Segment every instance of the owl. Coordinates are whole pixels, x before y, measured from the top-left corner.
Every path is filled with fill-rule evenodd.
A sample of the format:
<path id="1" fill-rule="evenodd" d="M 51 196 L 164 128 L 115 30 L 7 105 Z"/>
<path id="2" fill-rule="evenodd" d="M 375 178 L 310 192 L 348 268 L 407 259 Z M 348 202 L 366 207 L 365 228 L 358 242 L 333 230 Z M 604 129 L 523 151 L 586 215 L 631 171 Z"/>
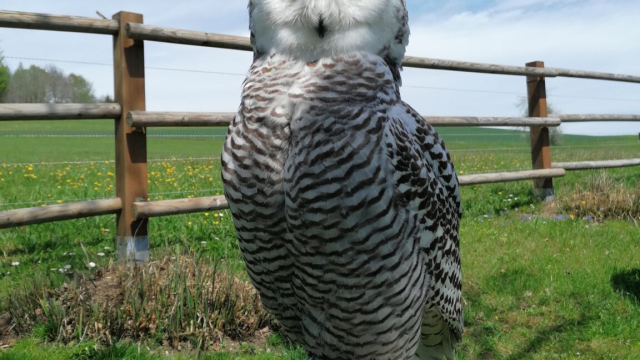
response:
<path id="1" fill-rule="evenodd" d="M 222 153 L 222 179 L 248 274 L 259 293 L 263 304 L 279 322 L 286 336 L 309 352 L 309 359 L 451 359 L 464 331 L 461 304 L 461 271 L 458 234 L 461 211 L 459 184 L 449 153 L 437 132 L 412 108 L 400 99 L 401 67 L 409 34 L 405 0 L 252 0 L 248 3 L 254 59 L 243 84 L 240 108 L 229 127 Z"/>

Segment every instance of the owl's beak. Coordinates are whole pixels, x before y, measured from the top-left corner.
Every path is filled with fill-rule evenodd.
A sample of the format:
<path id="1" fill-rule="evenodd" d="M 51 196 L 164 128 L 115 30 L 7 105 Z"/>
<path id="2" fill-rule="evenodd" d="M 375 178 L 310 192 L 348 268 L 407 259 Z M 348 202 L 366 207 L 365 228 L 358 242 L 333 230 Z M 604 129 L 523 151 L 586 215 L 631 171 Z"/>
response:
<path id="1" fill-rule="evenodd" d="M 325 26 L 323 17 L 321 16 L 320 15 L 318 22 L 315 29 L 317 33 L 320 38 L 324 38 L 326 31 L 327 30 Z"/>

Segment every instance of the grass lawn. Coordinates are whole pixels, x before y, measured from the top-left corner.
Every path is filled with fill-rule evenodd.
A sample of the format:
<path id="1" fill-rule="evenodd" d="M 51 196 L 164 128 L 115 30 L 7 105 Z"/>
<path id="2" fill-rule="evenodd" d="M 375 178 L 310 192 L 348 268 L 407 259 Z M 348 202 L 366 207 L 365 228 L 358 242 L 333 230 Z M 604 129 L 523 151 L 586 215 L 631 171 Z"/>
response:
<path id="1" fill-rule="evenodd" d="M 261 333 L 269 322 L 249 292 L 229 211 L 204 213 L 151 219 L 149 230 L 154 263 L 138 273 L 117 270 L 114 248 L 115 217 L 105 216 L 0 231 L 0 320 L 0 359 L 305 359 L 301 350 L 287 346 L 276 333 Z M 640 359 L 640 230 L 637 223 L 640 212 L 640 167 L 572 173 L 555 181 L 557 200 L 555 207 L 541 204 L 534 199 L 529 182 L 463 187 L 464 216 L 461 227 L 461 241 L 466 329 L 459 359 Z M 112 121 L 21 122 L 0 123 L 0 210 L 115 196 Z M 217 195 L 223 191 L 219 177 L 219 155 L 225 128 L 206 129 L 152 129 L 149 133 L 149 196 L 151 200 Z M 477 128 L 440 128 L 460 174 L 530 169 L 528 136 L 519 131 Z M 571 161 L 638 158 L 637 137 L 593 137 L 564 135 L 561 144 L 552 148 L 553 161 Z M 1 336 L 6 312 L 22 316 L 11 333 L 20 328 L 20 337 Z M 116 278 L 116 295 L 91 289 L 109 288 L 107 279 Z M 222 281 L 211 269 L 221 269 Z M 96 300 L 88 303 L 81 301 L 82 296 Z M 186 135 L 195 137 L 169 137 L 165 135 Z M 68 137 L 45 137 L 51 133 Z"/>

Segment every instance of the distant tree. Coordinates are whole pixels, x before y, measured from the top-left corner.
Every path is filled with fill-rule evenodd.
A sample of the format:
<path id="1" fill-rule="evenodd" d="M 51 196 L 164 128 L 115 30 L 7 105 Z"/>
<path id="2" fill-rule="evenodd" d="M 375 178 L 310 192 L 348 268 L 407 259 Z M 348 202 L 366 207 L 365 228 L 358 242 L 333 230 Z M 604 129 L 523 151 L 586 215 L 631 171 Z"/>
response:
<path id="1" fill-rule="evenodd" d="M 10 69 L 4 63 L 4 58 L 2 55 L 2 51 L 0 51 L 0 102 L 3 102 L 4 96 L 9 85 L 11 74 Z"/>
<path id="2" fill-rule="evenodd" d="M 66 103 L 75 102 L 75 92 L 70 80 L 70 77 L 67 77 L 63 71 L 54 65 L 49 65 L 46 69 L 49 76 L 47 88 L 47 102 L 52 103 Z"/>
<path id="3" fill-rule="evenodd" d="M 87 103 L 96 102 L 92 84 L 82 76 L 73 73 L 67 76 L 64 71 L 53 65 L 49 65 L 44 69 L 34 65 L 31 66 L 26 70 L 21 63 L 11 77 L 4 99 L 5 102 L 22 103 Z"/>
<path id="4" fill-rule="evenodd" d="M 563 136 L 562 130 L 558 127 L 549 127 L 549 131 L 550 141 L 551 145 L 558 145 L 562 142 Z M 528 99 L 523 96 L 518 98 L 518 101 L 516 102 L 516 106 L 521 116 L 527 117 L 529 113 L 528 108 Z M 554 114 L 560 114 L 557 108 L 552 104 L 547 101 L 547 110 L 549 115 Z M 528 127 L 523 127 L 522 130 L 528 130 Z"/>
<path id="5" fill-rule="evenodd" d="M 82 76 L 71 73 L 68 78 L 74 93 L 73 98 L 73 102 L 84 103 L 95 103 L 97 99 L 94 94 L 93 85 L 87 80 Z"/>
<path id="6" fill-rule="evenodd" d="M 47 102 L 47 87 L 49 80 L 49 76 L 46 70 L 34 65 L 31 66 L 26 70 L 21 63 L 11 77 L 5 97 L 7 102 L 20 103 L 42 103 Z"/>
<path id="7" fill-rule="evenodd" d="M 114 103 L 115 101 L 111 95 L 107 94 L 102 96 L 97 99 L 97 102 L 104 103 Z"/>

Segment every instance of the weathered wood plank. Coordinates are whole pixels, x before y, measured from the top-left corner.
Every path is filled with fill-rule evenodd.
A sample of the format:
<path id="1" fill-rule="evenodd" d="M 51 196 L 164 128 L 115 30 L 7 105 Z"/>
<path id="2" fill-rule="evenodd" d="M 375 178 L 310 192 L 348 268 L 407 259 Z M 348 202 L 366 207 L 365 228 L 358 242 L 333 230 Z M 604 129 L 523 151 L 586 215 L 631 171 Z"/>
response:
<path id="1" fill-rule="evenodd" d="M 554 68 L 534 69 L 529 69 L 525 67 L 438 59 L 407 56 L 402 64 L 407 67 L 508 75 L 540 76 L 551 77 L 568 77 L 640 83 L 640 76 L 635 76 L 578 70 Z M 0 27 L 77 32 L 116 35 L 120 29 L 117 21 L 113 20 L 22 12 L 0 11 Z M 252 47 L 248 37 L 235 36 L 139 24 L 135 23 L 128 23 L 125 28 L 128 36 L 134 39 L 157 41 L 173 43 L 252 51 Z"/>
<path id="2" fill-rule="evenodd" d="M 609 121 L 632 122 L 636 122 L 640 121 L 640 115 L 626 115 L 604 114 L 561 114 L 557 115 L 555 114 L 552 116 L 559 118 L 563 122 L 586 122 Z"/>
<path id="3" fill-rule="evenodd" d="M 122 105 L 122 114 L 116 121 L 115 155 L 116 167 L 116 193 L 123 203 L 123 208 L 117 217 L 117 244 L 121 261 L 140 263 L 149 261 L 148 221 L 144 219 L 140 220 L 133 216 L 131 205 L 138 199 L 147 199 L 148 194 L 147 175 L 147 144 L 146 131 L 132 127 L 127 124 L 126 114 L 130 111 L 144 111 L 146 106 L 145 97 L 145 81 L 144 42 L 125 37 L 124 26 L 127 22 L 143 22 L 143 15 L 126 12 L 120 12 L 113 16 L 121 24 L 121 30 L 114 38 L 114 70 L 115 100 Z"/>
<path id="4" fill-rule="evenodd" d="M 117 198 L 106 199 L 72 203 L 12 210 L 0 211 L 0 229 L 58 221 L 111 214 L 115 214 L 122 209 L 122 204 L 121 200 Z"/>
<path id="5" fill-rule="evenodd" d="M 180 44 L 222 48 L 239 50 L 252 51 L 252 46 L 248 37 L 244 37 L 210 33 L 147 25 L 132 23 L 126 24 L 126 32 L 128 37 L 135 39 L 156 41 Z"/>
<path id="6" fill-rule="evenodd" d="M 598 72 L 553 68 L 536 68 L 469 62 L 451 60 L 406 56 L 403 62 L 403 66 L 408 67 L 457 71 L 495 74 L 510 75 L 555 77 L 568 77 L 594 79 L 629 82 L 640 83 L 640 76 L 633 76 Z M 147 25 L 137 24 L 127 24 L 126 30 L 129 37 L 136 39 L 202 46 L 252 51 L 249 37 L 233 36 Z"/>
<path id="7" fill-rule="evenodd" d="M 512 172 L 492 173 L 467 175 L 459 176 L 459 181 L 461 186 L 466 186 L 482 184 L 496 183 L 539 179 L 561 177 L 565 175 L 565 169 L 544 169 L 542 170 L 532 170 Z"/>
<path id="8" fill-rule="evenodd" d="M 130 126 L 139 127 L 196 127 L 219 126 L 228 126 L 235 116 L 235 113 L 210 113 L 188 112 L 155 112 L 134 111 L 127 113 L 127 121 Z"/>
<path id="9" fill-rule="evenodd" d="M 117 21 L 113 20 L 88 18 L 84 17 L 62 16 L 48 14 L 6 11 L 0 11 L 0 27 L 45 30 L 88 33 L 114 35 L 118 33 L 119 25 Z"/>
<path id="10" fill-rule="evenodd" d="M 561 121 L 557 118 L 529 117 L 457 117 L 435 117 L 425 116 L 424 119 L 433 126 L 444 126 L 448 127 L 467 126 L 557 126 L 561 125 Z"/>
<path id="11" fill-rule="evenodd" d="M 228 204 L 224 196 L 215 196 L 211 197 L 206 197 L 186 199 L 155 201 L 148 202 L 144 201 L 135 202 L 132 207 L 134 215 L 139 219 L 144 218 L 195 213 L 215 210 L 228 209 Z M 560 177 L 565 175 L 565 169 L 548 169 L 546 170 L 535 170 L 515 172 L 492 173 L 484 174 L 465 175 L 459 177 L 460 185 L 467 186 L 503 182 L 529 180 L 548 177 Z"/>
<path id="12" fill-rule="evenodd" d="M 16 104 L 2 103 L 0 106 L 0 121 L 35 120 L 65 120 L 88 119 L 113 119 L 121 115 L 121 108 L 119 104 L 111 103 L 87 104 Z"/>
<path id="13" fill-rule="evenodd" d="M 405 56 L 403 66 L 407 67 L 456 71 L 494 74 L 509 75 L 534 76 L 555 77 L 567 77 L 589 79 L 617 81 L 622 82 L 640 83 L 640 76 L 636 76 L 608 73 L 589 71 L 567 69 L 555 68 L 539 68 L 480 63 L 440 59 Z"/>
<path id="14" fill-rule="evenodd" d="M 190 112 L 155 112 L 133 111 L 128 113 L 127 117 L 127 121 L 130 126 L 139 127 L 196 127 L 219 126 L 227 126 L 233 119 L 236 113 L 212 113 Z M 443 117 L 425 116 L 424 119 L 433 126 L 447 126 L 451 127 L 460 126 L 558 126 L 562 123 L 558 118 L 504 117 Z"/>
<path id="15" fill-rule="evenodd" d="M 553 163 L 552 166 L 554 168 L 563 168 L 568 171 L 583 170 L 595 169 L 614 168 L 626 167 L 635 166 L 640 166 L 640 159 L 626 159 L 624 160 L 616 160 L 594 161 L 570 162 L 561 162 Z"/>
<path id="16" fill-rule="evenodd" d="M 133 213 L 138 219 L 162 216 L 185 214 L 216 210 L 227 209 L 228 205 L 224 196 L 214 196 L 212 197 L 205 197 L 184 199 L 141 202 L 140 201 L 133 204 L 132 209 Z"/>
<path id="17" fill-rule="evenodd" d="M 532 169 L 551 169 L 550 135 L 548 126 L 531 126 L 530 131 L 531 157 L 532 161 Z M 546 81 L 545 77 L 533 76 L 526 77 L 527 84 L 528 102 L 528 115 L 531 117 L 540 117 L 544 118 L 548 117 L 548 112 L 546 94 Z M 553 179 L 549 177 L 534 180 L 534 191 L 537 196 L 544 201 L 548 202 L 554 200 L 554 192 Z M 536 61 L 525 64 L 528 68 L 537 69 L 544 69 L 544 62 L 539 61 Z"/>

